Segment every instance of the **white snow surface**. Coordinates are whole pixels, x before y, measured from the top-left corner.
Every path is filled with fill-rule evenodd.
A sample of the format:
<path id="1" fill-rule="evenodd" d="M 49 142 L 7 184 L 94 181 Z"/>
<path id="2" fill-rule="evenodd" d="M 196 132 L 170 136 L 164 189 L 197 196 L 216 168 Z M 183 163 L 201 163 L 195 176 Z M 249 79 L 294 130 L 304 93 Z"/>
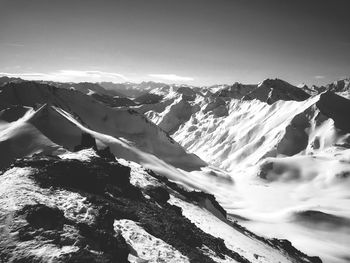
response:
<path id="1" fill-rule="evenodd" d="M 262 242 L 244 234 L 234 229 L 233 227 L 222 221 L 207 210 L 196 205 L 184 201 L 172 195 L 168 203 L 181 207 L 184 215 L 191 220 L 194 224 L 205 232 L 223 239 L 227 247 L 243 256 L 252 262 L 267 263 L 294 262 L 277 250 L 267 245 Z M 255 255 L 258 255 L 257 259 Z"/>
<path id="2" fill-rule="evenodd" d="M 257 100 L 248 101 L 233 99 L 225 99 L 228 116 L 217 117 L 214 110 L 205 113 L 205 109 L 212 99 L 198 94 L 195 100 L 189 102 L 192 108 L 191 116 L 188 121 L 184 121 L 171 136 L 190 152 L 194 153 L 214 167 L 221 168 L 224 172 L 211 171 L 207 173 L 193 171 L 190 173 L 196 184 L 190 186 L 213 193 L 226 210 L 238 219 L 247 219 L 239 222 L 257 233 L 270 237 L 288 238 L 295 246 L 311 255 L 319 255 L 324 262 L 346 263 L 350 255 L 348 248 L 350 241 L 350 201 L 348 192 L 350 185 L 350 150 L 340 145 L 348 145 L 350 135 L 342 132 L 335 128 L 333 120 L 323 115 L 315 105 L 321 96 L 314 96 L 304 101 L 278 101 L 271 105 Z M 166 116 L 177 114 L 171 111 L 172 107 L 178 100 L 173 97 L 170 104 L 163 110 L 153 113 L 151 108 L 146 114 L 155 123 L 160 124 Z M 225 179 L 225 172 L 229 174 L 232 183 Z M 306 219 L 302 213 L 309 213 Z M 159 103 L 167 104 L 166 100 Z"/>
<path id="3" fill-rule="evenodd" d="M 39 203 L 52 207 L 57 207 L 63 211 L 66 217 L 70 219 L 75 218 L 82 222 L 91 223 L 94 217 L 90 210 L 88 209 L 89 205 L 86 199 L 79 194 L 64 190 L 54 190 L 41 188 L 33 182 L 33 180 L 27 177 L 36 170 L 29 168 L 20 168 L 14 167 L 1 175 L 0 194 L 0 210 L 1 222 L 6 224 L 0 224 L 0 240 L 6 236 L 6 242 L 10 242 L 8 239 L 11 225 L 16 223 L 13 219 L 14 213 L 26 205 L 33 205 Z M 51 244 L 47 244 L 33 240 L 34 241 L 22 242 L 23 250 L 29 251 L 34 256 L 40 256 L 46 262 L 54 262 L 59 256 L 76 251 L 80 248 L 74 245 L 61 247 Z"/>
<path id="4" fill-rule="evenodd" d="M 124 220 L 115 220 L 114 225 L 114 229 L 116 232 L 120 232 L 128 244 L 132 247 L 132 251 L 129 256 L 129 260 L 132 262 L 143 262 L 156 263 L 160 262 L 179 263 L 190 263 L 189 259 L 183 255 L 177 250 L 173 247 L 162 240 L 151 235 L 135 222 L 130 220 L 122 219 Z"/>

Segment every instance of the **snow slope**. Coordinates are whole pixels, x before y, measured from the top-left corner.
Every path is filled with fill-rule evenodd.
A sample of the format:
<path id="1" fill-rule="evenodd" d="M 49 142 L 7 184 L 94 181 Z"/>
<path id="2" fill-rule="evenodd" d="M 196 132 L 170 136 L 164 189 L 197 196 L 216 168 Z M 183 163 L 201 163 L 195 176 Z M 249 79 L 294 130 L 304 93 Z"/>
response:
<path id="1" fill-rule="evenodd" d="M 162 91 L 170 95 L 152 107 L 148 104 L 147 111 L 140 107 L 150 119 L 159 125 L 167 121 L 165 129 L 172 132 L 172 137 L 189 151 L 194 153 L 213 166 L 221 168 L 229 173 L 233 183 L 229 183 L 221 176 L 214 177 L 198 176 L 197 187 L 214 194 L 229 213 L 248 227 L 261 234 L 291 239 L 297 246 L 313 254 L 321 255 L 325 262 L 347 262 L 350 256 L 347 247 L 350 241 L 350 204 L 348 196 L 350 165 L 349 146 L 350 138 L 348 122 L 349 102 L 333 93 L 329 92 L 310 97 L 295 87 L 281 80 L 267 80 L 254 87 L 235 84 L 230 87 L 216 88 L 211 92 L 203 91 L 192 100 L 186 102 L 190 105 L 176 110 L 176 105 L 184 99 L 175 90 Z M 187 116 L 179 125 L 177 115 L 178 111 Z M 162 104 L 167 105 L 164 109 L 158 106 Z M 196 173 L 192 171 L 192 176 L 197 177 Z"/>
<path id="2" fill-rule="evenodd" d="M 14 105 L 22 105 L 37 108 L 46 103 L 46 106 L 32 113 L 30 123 L 55 142 L 71 150 L 80 142 L 81 131 L 87 129 L 92 133 L 103 138 L 106 145 L 113 143 L 116 148 L 118 145 L 129 145 L 127 147 L 133 148 L 137 151 L 144 152 L 148 156 L 153 156 L 182 169 L 188 170 L 205 165 L 205 163 L 193 154 L 187 154 L 185 150 L 162 130 L 152 123 L 147 120 L 144 116 L 132 110 L 111 108 L 102 103 L 98 102 L 92 98 L 77 91 L 56 88 L 52 86 L 34 83 L 35 82 L 26 82 L 19 84 L 10 84 L 4 87 L 0 94 L 0 102 L 1 108 L 5 109 Z M 115 147 L 114 154 L 124 157 L 125 149 L 120 154 Z M 119 146 L 119 149 L 124 148 Z"/>

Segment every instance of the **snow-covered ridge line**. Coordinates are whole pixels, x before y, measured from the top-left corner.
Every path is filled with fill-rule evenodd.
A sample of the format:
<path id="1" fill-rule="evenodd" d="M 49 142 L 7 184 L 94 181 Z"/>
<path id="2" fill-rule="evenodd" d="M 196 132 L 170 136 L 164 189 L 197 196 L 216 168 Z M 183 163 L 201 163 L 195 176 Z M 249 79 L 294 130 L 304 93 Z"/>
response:
<path id="1" fill-rule="evenodd" d="M 192 90 L 194 97 L 184 97 L 182 93 L 172 89 L 167 93 L 165 89 L 152 91 L 152 93 L 168 94 L 155 104 L 150 104 L 134 107 L 171 134 L 172 137 L 188 150 L 214 166 L 222 168 L 230 174 L 233 183 L 222 182 L 221 177 L 215 178 L 197 177 L 197 187 L 214 194 L 227 211 L 239 219 L 246 219 L 240 223 L 261 234 L 289 238 L 300 248 L 307 248 L 310 253 L 322 255 L 326 262 L 346 262 L 346 258 L 350 256 L 342 240 L 350 241 L 350 237 L 347 224 L 341 223 L 339 228 L 333 229 L 337 222 L 347 222 L 350 217 L 350 204 L 347 195 L 349 184 L 350 163 L 349 153 L 350 129 L 348 125 L 349 101 L 345 99 L 342 87 L 347 89 L 345 84 L 340 83 L 338 92 L 335 87 L 311 93 L 311 98 L 303 93 L 301 98 L 293 99 L 295 88 L 279 80 L 267 80 L 257 86 L 264 87 L 264 92 L 257 92 L 256 87 L 238 84 L 228 87 L 222 87 L 214 92 Z M 256 98 L 244 98 L 253 91 Z M 306 221 L 304 214 L 311 217 Z M 277 97 L 275 91 L 282 91 Z M 329 242 L 333 245 L 332 249 L 328 246 Z"/>

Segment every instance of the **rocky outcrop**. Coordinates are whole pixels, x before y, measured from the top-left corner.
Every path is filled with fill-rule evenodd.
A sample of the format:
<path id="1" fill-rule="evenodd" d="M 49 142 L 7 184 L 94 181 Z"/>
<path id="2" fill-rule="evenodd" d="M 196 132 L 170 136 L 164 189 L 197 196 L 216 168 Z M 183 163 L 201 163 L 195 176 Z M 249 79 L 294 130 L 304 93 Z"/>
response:
<path id="1" fill-rule="evenodd" d="M 165 188 L 158 186 L 153 186 L 149 185 L 151 186 L 147 186 L 144 190 L 145 193 L 150 196 L 157 201 L 163 203 L 167 202 L 169 200 L 170 196 L 168 192 Z"/>
<path id="2" fill-rule="evenodd" d="M 344 79 L 342 79 L 334 82 L 326 86 L 327 90 L 334 92 L 349 92 L 350 90 L 350 79 L 348 78 Z"/>
<path id="3" fill-rule="evenodd" d="M 0 88 L 6 84 L 12 82 L 20 82 L 25 81 L 19 78 L 18 78 L 3 76 L 1 77 L 0 78 Z"/>
<path id="4" fill-rule="evenodd" d="M 139 104 L 154 104 L 159 103 L 162 99 L 163 97 L 159 95 L 150 93 L 146 93 L 148 94 L 144 94 L 136 98 L 134 101 Z"/>
<path id="5" fill-rule="evenodd" d="M 170 134 L 174 133 L 179 127 L 181 125 L 187 121 L 189 120 L 193 113 L 193 106 L 187 101 L 183 99 L 177 101 L 172 105 L 171 105 L 168 112 L 164 115 L 162 121 L 157 125 L 162 129 Z"/>
<path id="6" fill-rule="evenodd" d="M 233 86 L 226 87 L 218 91 L 213 94 L 214 97 L 229 98 L 236 99 L 240 99 L 242 98 L 257 87 L 257 85 L 250 85 L 242 84 L 237 82 L 232 85 Z"/>
<path id="7" fill-rule="evenodd" d="M 226 104 L 223 98 L 218 97 L 214 97 L 209 99 L 210 101 L 204 109 L 203 112 L 205 113 L 210 112 L 214 114 L 214 116 L 219 117 L 227 116 L 228 114 L 228 110 L 226 106 Z"/>
<path id="8" fill-rule="evenodd" d="M 113 230 L 113 224 L 114 220 L 126 219 L 138 222 L 149 234 L 160 239 L 174 247 L 193 262 L 216 262 L 201 249 L 204 245 L 221 258 L 229 257 L 243 263 L 250 263 L 238 253 L 227 248 L 223 240 L 209 235 L 198 228 L 189 220 L 183 216 L 180 208 L 167 203 L 169 196 L 168 191 L 178 191 L 177 187 L 167 190 L 166 186 L 160 187 L 150 187 L 143 190 L 130 184 L 130 168 L 122 165 L 117 162 L 111 162 L 98 158 L 94 158 L 89 161 L 63 160 L 57 157 L 43 156 L 37 156 L 33 158 L 17 160 L 10 169 L 34 169 L 28 177 L 41 187 L 36 190 L 45 193 L 46 189 L 53 191 L 60 189 L 81 195 L 86 198 L 84 211 L 88 211 L 93 220 L 86 222 L 78 211 L 71 213 L 68 219 L 65 212 L 56 207 L 50 207 L 44 204 L 26 205 L 15 212 L 11 222 L 17 222 L 15 226 L 11 226 L 9 231 L 2 240 L 8 239 L 12 233 L 20 233 L 9 242 L 0 242 L 0 258 L 7 262 L 43 262 L 48 259 L 47 255 L 32 252 L 33 246 L 42 246 L 44 250 L 50 248 L 60 251 L 48 257 L 58 262 L 126 262 L 127 256 L 130 250 L 121 235 Z M 188 196 L 192 199 L 199 200 L 203 198 L 189 191 Z M 8 222 L 8 218 L 0 218 L 1 227 Z M 26 246 L 30 240 L 32 246 Z M 65 251 L 59 248 L 67 246 Z M 147 194 L 147 199 L 143 193 Z"/>
<path id="9" fill-rule="evenodd" d="M 350 132 L 350 115 L 349 117 L 350 109 L 350 100 L 344 98 L 332 92 L 328 91 L 321 95 L 319 100 L 316 104 L 322 114 L 328 117 L 333 119 L 336 127 L 346 132 Z"/>
<path id="10" fill-rule="evenodd" d="M 83 149 L 86 149 L 91 148 L 95 150 L 97 150 L 97 147 L 96 142 L 94 137 L 93 137 L 88 133 L 82 133 L 81 138 L 81 143 L 78 145 L 74 147 L 74 151 L 79 151 Z"/>
<path id="11" fill-rule="evenodd" d="M 182 98 L 187 101 L 194 101 L 196 97 L 196 92 L 192 89 L 189 87 L 180 87 L 177 89 L 177 93 L 182 94 Z"/>
<path id="12" fill-rule="evenodd" d="M 305 100 L 311 96 L 301 89 L 290 84 L 282 80 L 278 79 L 267 79 L 257 86 L 258 87 L 243 97 L 244 100 L 251 100 L 256 99 L 266 103 L 271 104 L 279 100 L 283 100 L 287 101 L 290 100 L 301 101 Z"/>

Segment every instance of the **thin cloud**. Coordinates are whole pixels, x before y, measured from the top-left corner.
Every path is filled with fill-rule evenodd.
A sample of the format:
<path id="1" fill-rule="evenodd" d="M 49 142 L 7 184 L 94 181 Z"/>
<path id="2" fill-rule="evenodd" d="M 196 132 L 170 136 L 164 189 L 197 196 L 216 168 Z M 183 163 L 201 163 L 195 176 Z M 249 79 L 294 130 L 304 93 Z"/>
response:
<path id="1" fill-rule="evenodd" d="M 13 47 L 24 47 L 25 45 L 18 43 L 3 43 L 3 45 Z"/>
<path id="2" fill-rule="evenodd" d="M 317 75 L 313 77 L 316 79 L 323 79 L 326 77 L 322 75 Z"/>
<path id="3" fill-rule="evenodd" d="M 97 71 L 93 71 L 71 70 L 58 70 L 60 71 L 55 71 L 47 73 L 29 72 L 31 73 L 12 73 L 0 72 L 0 75 L 4 75 L 12 77 L 18 77 L 30 80 L 47 80 L 67 82 L 77 82 L 88 81 L 92 82 L 109 81 L 125 81 L 129 79 L 122 74 L 118 73 L 111 72 Z"/>
<path id="4" fill-rule="evenodd" d="M 195 80 L 191 77 L 180 76 L 175 74 L 150 74 L 147 76 L 154 78 L 163 80 L 174 81 L 192 81 Z"/>
<path id="5" fill-rule="evenodd" d="M 44 78 L 51 75 L 47 74 L 41 73 L 12 73 L 4 72 L 0 72 L 0 75 L 5 76 L 11 77 L 15 77 L 31 79 L 35 78 L 36 79 L 40 78 Z"/>
<path id="6" fill-rule="evenodd" d="M 98 71 L 91 71 L 71 70 L 61 70 L 55 75 L 62 76 L 82 77 L 101 78 L 99 79 L 110 78 L 119 78 L 125 80 L 129 79 L 123 75 L 124 74 L 110 72 Z"/>

